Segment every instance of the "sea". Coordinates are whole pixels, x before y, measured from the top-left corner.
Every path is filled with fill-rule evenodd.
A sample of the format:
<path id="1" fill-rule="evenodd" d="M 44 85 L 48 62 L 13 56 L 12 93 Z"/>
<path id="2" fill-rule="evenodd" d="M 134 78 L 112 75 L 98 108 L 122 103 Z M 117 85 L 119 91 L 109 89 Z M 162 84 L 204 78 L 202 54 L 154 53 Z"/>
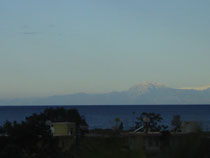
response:
<path id="1" fill-rule="evenodd" d="M 208 131 L 210 130 L 210 105 L 94 105 L 90 106 L 85 105 L 75 106 L 27 106 L 0 106 L 0 125 L 3 125 L 6 120 L 11 121 L 15 121 L 20 122 L 26 119 L 24 118 L 31 115 L 34 113 L 38 114 L 44 111 L 44 109 L 49 108 L 63 107 L 67 109 L 76 108 L 79 112 L 86 120 L 90 129 L 94 129 L 103 128 L 103 129 L 112 128 L 116 123 L 114 118 L 119 118 L 123 123 L 125 129 L 132 128 L 135 124 L 136 118 L 140 116 L 142 112 L 152 112 L 157 113 L 161 115 L 163 119 L 161 123 L 162 124 L 169 126 L 169 130 L 171 127 L 171 121 L 174 115 L 180 115 L 182 121 L 196 121 L 199 123 L 203 130 Z"/>

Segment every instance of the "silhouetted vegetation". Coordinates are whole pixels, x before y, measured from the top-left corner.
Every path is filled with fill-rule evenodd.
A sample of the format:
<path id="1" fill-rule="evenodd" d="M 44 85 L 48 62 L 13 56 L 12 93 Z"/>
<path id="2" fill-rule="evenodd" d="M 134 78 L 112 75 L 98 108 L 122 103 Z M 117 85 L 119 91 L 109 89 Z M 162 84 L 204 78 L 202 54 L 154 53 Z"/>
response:
<path id="1" fill-rule="evenodd" d="M 77 158 L 144 158 L 144 154 L 143 149 L 138 146 L 135 148 L 131 148 L 128 138 L 124 137 L 111 136 L 111 137 L 106 138 L 102 137 L 92 138 L 87 138 L 81 141 L 78 146 L 74 146 L 69 152 L 66 152 L 66 158 L 68 157 Z"/>
<path id="2" fill-rule="evenodd" d="M 165 145 L 161 152 L 157 158 L 209 158 L 210 156 L 210 152 L 209 148 L 210 146 L 210 142 L 202 133 L 198 133 L 196 134 L 187 134 L 179 136 L 179 135 L 174 136 L 170 136 L 171 144 Z"/>
<path id="3" fill-rule="evenodd" d="M 124 128 L 123 122 L 121 122 L 119 126 L 119 130 L 121 130 L 121 132 Z"/>
<path id="4" fill-rule="evenodd" d="M 160 114 L 152 113 L 154 112 L 149 113 L 143 112 L 138 118 L 137 116 L 136 127 L 137 128 L 142 126 L 145 127 L 143 128 L 147 130 L 150 129 L 152 131 L 157 131 L 166 130 L 168 127 L 164 125 L 162 125 L 160 124 L 163 119 L 161 115 Z"/>
<path id="5" fill-rule="evenodd" d="M 8 157 L 16 158 L 27 158 L 31 157 L 46 158 L 54 158 L 58 157 L 62 150 L 58 146 L 58 140 L 52 136 L 50 128 L 46 123 L 49 120 L 53 122 L 75 122 L 77 126 L 82 125 L 87 125 L 87 124 L 84 118 L 82 118 L 76 109 L 53 108 L 48 108 L 43 112 L 39 114 L 34 114 L 31 116 L 26 118 L 26 120 L 18 123 L 14 121 L 13 123 L 6 121 L 4 125 L 0 129 L 1 134 L 0 141 L 0 158 L 10 158 Z"/>
<path id="6" fill-rule="evenodd" d="M 138 127 L 142 126 L 151 130 L 152 131 L 160 131 L 155 133 L 143 134 L 130 133 L 126 131 L 123 131 L 123 122 L 118 118 L 115 119 L 116 126 L 115 130 L 111 129 L 103 130 L 104 129 L 92 130 L 91 135 L 75 142 L 73 137 L 53 137 L 49 124 L 49 122 L 75 122 L 77 127 L 78 132 L 81 136 L 80 127 L 82 125 L 87 125 L 85 120 L 76 109 L 53 108 L 49 108 L 38 114 L 34 114 L 28 117 L 23 121 L 19 123 L 15 121 L 13 122 L 6 121 L 3 126 L 0 126 L 0 158 L 76 158 L 133 158 L 200 158 L 209 158 L 210 154 L 209 149 L 210 145 L 209 134 L 204 135 L 203 132 L 191 134 L 182 134 L 176 133 L 172 134 L 166 130 L 166 126 L 161 125 L 162 118 L 160 114 L 143 112 L 137 119 L 136 123 Z M 180 131 L 181 126 L 180 116 L 175 115 L 171 123 L 174 127 L 174 131 Z M 155 150 L 151 152 L 149 149 L 153 149 L 155 143 Z M 59 145 L 61 141 L 63 144 Z M 66 142 L 72 140 L 72 142 Z"/>
<path id="7" fill-rule="evenodd" d="M 180 117 L 180 115 L 174 115 L 173 117 L 173 121 L 172 119 L 171 124 L 173 129 L 172 130 L 176 132 L 181 131 L 181 122 L 182 124 Z"/>

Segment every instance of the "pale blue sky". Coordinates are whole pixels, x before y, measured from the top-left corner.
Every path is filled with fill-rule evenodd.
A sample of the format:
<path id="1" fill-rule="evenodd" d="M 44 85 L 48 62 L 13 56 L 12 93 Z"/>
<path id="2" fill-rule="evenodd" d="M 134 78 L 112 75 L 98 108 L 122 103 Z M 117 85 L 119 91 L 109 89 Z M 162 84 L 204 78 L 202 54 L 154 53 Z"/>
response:
<path id="1" fill-rule="evenodd" d="M 5 0 L 0 0 L 0 98 L 17 97 L 46 96 L 57 94 L 64 94 L 80 92 L 94 93 L 128 89 L 129 87 L 142 82 L 159 82 L 174 88 L 210 84 L 210 0 L 174 0 L 106 0 L 102 1 L 96 0 L 19 0 L 15 1 Z"/>

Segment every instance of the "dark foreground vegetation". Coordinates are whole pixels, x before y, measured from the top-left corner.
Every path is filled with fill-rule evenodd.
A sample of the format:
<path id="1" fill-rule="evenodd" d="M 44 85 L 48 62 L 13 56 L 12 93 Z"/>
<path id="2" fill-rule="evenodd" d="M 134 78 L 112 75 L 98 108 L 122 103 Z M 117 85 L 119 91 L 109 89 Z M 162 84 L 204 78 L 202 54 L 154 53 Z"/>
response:
<path id="1" fill-rule="evenodd" d="M 34 114 L 31 116 L 26 118 L 26 120 L 18 124 L 15 120 L 13 123 L 6 121 L 4 125 L 0 129 L 0 135 L 1 133 L 0 142 L 0 157 L 3 158 L 30 158 L 34 157 L 47 158 L 54 158 L 58 157 L 62 153 L 62 149 L 58 145 L 58 137 L 53 137 L 51 130 L 47 123 L 49 120 L 53 122 L 75 122 L 78 132 L 80 125 L 85 125 L 87 124 L 84 118 L 81 117 L 79 113 L 76 109 L 71 109 L 67 110 L 63 108 L 58 108 L 54 109 L 50 108 L 39 114 Z"/>
<path id="2" fill-rule="evenodd" d="M 73 147 L 67 152 L 66 152 L 64 157 L 81 158 L 209 158 L 210 154 L 209 148 L 210 146 L 210 142 L 201 135 L 193 134 L 192 135 L 178 136 L 171 136 L 167 138 L 163 135 L 161 138 L 164 144 L 160 150 L 156 152 L 148 150 L 147 152 L 143 146 L 143 141 L 141 136 L 121 136 L 123 137 L 115 136 L 111 136 L 107 138 L 102 137 L 98 138 L 86 138 L 81 141 L 78 146 Z M 170 144 L 169 141 L 175 138 L 175 144 Z"/>
<path id="3" fill-rule="evenodd" d="M 101 129 L 95 130 L 91 130 L 87 133 L 84 133 L 81 127 L 87 125 L 85 120 L 76 109 L 50 108 L 39 114 L 34 114 L 20 123 L 6 121 L 4 125 L 0 127 L 0 158 L 78 158 L 210 158 L 210 133 L 199 131 L 195 133 L 179 133 L 181 130 L 181 121 L 180 116 L 175 116 L 171 123 L 173 127 L 172 131 L 168 131 L 166 126 L 162 125 L 161 122 L 163 119 L 160 114 L 150 113 L 142 113 L 136 120 L 136 128 L 140 129 L 139 133 L 135 133 L 132 131 L 127 131 L 123 130 L 123 124 L 118 117 L 115 119 L 116 125 L 113 129 L 105 130 Z M 74 122 L 76 125 L 76 134 L 69 136 L 54 136 L 51 129 L 50 122 Z"/>

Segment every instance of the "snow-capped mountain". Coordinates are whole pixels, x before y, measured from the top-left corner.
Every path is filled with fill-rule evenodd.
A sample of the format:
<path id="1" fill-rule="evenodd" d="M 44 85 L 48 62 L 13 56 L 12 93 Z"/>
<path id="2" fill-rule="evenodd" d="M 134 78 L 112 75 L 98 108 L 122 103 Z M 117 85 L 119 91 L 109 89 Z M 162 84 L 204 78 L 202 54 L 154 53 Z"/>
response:
<path id="1" fill-rule="evenodd" d="M 206 88 L 202 90 L 192 89 L 187 88 L 179 89 L 172 88 L 156 83 L 143 83 L 145 84 L 136 85 L 125 91 L 117 92 L 113 92 L 101 94 L 94 94 L 80 93 L 68 95 L 59 95 L 42 98 L 18 99 L 6 100 L 0 100 L 0 105 L 132 105 L 136 105 L 145 104 L 143 105 L 152 104 L 210 104 L 210 88 Z"/>
<path id="2" fill-rule="evenodd" d="M 161 84 L 157 83 L 142 83 L 144 84 L 140 84 L 132 87 L 128 90 L 128 92 L 136 95 L 137 96 L 141 95 L 150 91 L 154 91 L 159 89 L 163 89 L 167 88 L 167 87 Z"/>

